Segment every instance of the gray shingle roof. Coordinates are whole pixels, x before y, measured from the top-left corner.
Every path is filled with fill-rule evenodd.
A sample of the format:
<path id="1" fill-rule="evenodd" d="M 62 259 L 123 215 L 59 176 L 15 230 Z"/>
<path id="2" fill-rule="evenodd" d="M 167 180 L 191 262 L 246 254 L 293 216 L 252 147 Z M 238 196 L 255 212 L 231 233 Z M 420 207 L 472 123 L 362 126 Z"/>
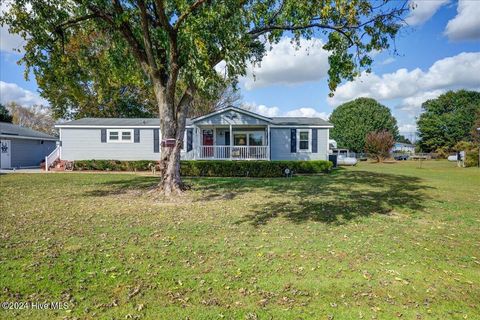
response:
<path id="1" fill-rule="evenodd" d="M 325 120 L 321 118 L 315 117 L 272 117 L 272 123 L 276 125 L 303 125 L 324 126 L 331 126 L 332 124 Z"/>
<path id="2" fill-rule="evenodd" d="M 83 118 L 81 119 L 75 120 L 64 123 L 58 123 L 58 125 L 65 126 L 75 125 L 84 126 L 116 126 L 120 127 L 125 126 L 159 126 L 159 118 Z M 304 117 L 272 117 L 271 123 L 275 125 L 300 125 L 323 126 L 331 126 L 331 123 L 320 118 Z M 187 119 L 187 125 L 191 125 L 191 119 Z"/>
<path id="3" fill-rule="evenodd" d="M 62 123 L 57 123 L 57 125 L 66 126 L 70 125 L 89 126 L 116 126 L 120 127 L 125 126 L 159 126 L 159 118 L 81 118 L 83 119 L 73 120 L 68 122 Z M 187 125 L 191 124 L 190 123 L 190 119 L 187 119 Z"/>
<path id="4" fill-rule="evenodd" d="M 10 123 L 0 122 L 0 136 L 5 137 L 11 136 L 13 138 L 17 136 L 24 137 L 34 138 L 39 139 L 43 139 L 47 140 L 48 139 L 57 140 L 57 138 L 48 134 L 41 132 L 28 128 L 16 125 Z"/>

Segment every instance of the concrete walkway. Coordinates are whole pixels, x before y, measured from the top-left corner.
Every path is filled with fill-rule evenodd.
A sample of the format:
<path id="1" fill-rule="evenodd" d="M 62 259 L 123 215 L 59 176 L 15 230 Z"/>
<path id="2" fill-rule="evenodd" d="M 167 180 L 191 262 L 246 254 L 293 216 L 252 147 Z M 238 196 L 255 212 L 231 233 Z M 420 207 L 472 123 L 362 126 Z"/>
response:
<path id="1" fill-rule="evenodd" d="M 38 168 L 32 168 L 30 169 L 0 169 L 0 173 L 40 173 L 45 172 Z"/>

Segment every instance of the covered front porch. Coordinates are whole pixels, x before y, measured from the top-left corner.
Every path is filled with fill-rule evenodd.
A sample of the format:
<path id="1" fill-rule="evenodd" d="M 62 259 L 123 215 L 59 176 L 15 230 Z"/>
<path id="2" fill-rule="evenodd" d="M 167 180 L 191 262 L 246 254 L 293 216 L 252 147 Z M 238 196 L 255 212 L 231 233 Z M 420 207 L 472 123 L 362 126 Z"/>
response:
<path id="1" fill-rule="evenodd" d="M 194 147 L 195 155 L 195 159 L 202 160 L 270 160 L 270 149 L 268 144 L 269 130 L 269 125 L 258 125 L 254 126 L 248 125 L 218 125 L 216 126 L 200 126 L 196 128 L 198 140 Z"/>

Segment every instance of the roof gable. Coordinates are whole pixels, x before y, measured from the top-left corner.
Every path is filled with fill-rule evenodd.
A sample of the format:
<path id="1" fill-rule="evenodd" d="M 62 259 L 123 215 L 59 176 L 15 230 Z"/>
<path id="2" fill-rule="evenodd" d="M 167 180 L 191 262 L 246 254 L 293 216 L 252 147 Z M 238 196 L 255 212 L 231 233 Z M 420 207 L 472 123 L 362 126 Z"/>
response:
<path id="1" fill-rule="evenodd" d="M 262 124 L 266 124 L 271 123 L 271 118 L 265 117 L 256 113 L 235 107 L 227 107 L 200 117 L 192 119 L 192 123 L 204 125 L 208 124 L 213 125 L 229 125 L 231 124 L 236 125 L 247 124 L 251 125 Z"/>

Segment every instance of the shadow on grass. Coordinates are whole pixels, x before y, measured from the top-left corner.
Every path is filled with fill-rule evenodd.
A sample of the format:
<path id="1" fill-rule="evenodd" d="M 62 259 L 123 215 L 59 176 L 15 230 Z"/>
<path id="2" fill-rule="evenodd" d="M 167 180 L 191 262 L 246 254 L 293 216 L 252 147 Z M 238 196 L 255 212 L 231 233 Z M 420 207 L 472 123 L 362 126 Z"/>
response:
<path id="1" fill-rule="evenodd" d="M 123 177 L 119 180 L 114 180 L 101 183 L 105 188 L 95 190 L 85 191 L 84 196 L 102 197 L 104 196 L 117 195 L 124 194 L 130 192 L 136 192 L 140 193 L 149 191 L 157 185 L 159 181 L 159 178 L 154 176 L 135 176 L 132 178 L 127 178 Z"/>
<path id="2" fill-rule="evenodd" d="M 265 197 L 265 201 L 258 201 L 258 195 L 249 207 L 249 212 L 235 223 L 249 223 L 255 226 L 263 225 L 276 218 L 281 217 L 295 223 L 300 223 L 308 221 L 316 221 L 331 224 L 342 224 L 359 217 L 369 216 L 375 214 L 388 214 L 395 210 L 402 209 L 417 211 L 424 209 L 423 204 L 427 197 L 424 190 L 431 187 L 423 186 L 419 177 L 361 171 L 343 171 L 339 170 L 332 173 L 312 176 L 299 176 L 292 178 L 189 178 L 185 182 L 192 184 L 195 190 L 200 191 L 200 197 L 195 201 L 231 200 L 244 194 L 247 200 L 248 195 L 258 193 Z M 154 188 L 158 181 L 158 177 L 137 176 L 133 178 L 104 182 L 105 188 L 86 192 L 84 196 L 102 196 L 115 195 L 131 192 L 144 192 Z"/>
<path id="3" fill-rule="evenodd" d="M 315 221 L 330 224 L 343 224 L 360 217 L 364 217 L 376 214 L 389 214 L 399 209 L 405 209 L 413 211 L 418 211 L 424 209 L 423 204 L 427 197 L 424 190 L 430 188 L 421 184 L 421 179 L 416 177 L 359 171 L 352 171 L 332 175 L 306 182 L 294 183 L 287 189 L 281 190 L 277 186 L 275 191 L 284 193 L 286 200 L 274 201 L 269 201 L 254 209 L 252 213 L 246 215 L 236 223 L 248 222 L 255 226 L 264 225 L 274 218 L 282 217 L 294 223 L 300 223 L 308 221 Z"/>

